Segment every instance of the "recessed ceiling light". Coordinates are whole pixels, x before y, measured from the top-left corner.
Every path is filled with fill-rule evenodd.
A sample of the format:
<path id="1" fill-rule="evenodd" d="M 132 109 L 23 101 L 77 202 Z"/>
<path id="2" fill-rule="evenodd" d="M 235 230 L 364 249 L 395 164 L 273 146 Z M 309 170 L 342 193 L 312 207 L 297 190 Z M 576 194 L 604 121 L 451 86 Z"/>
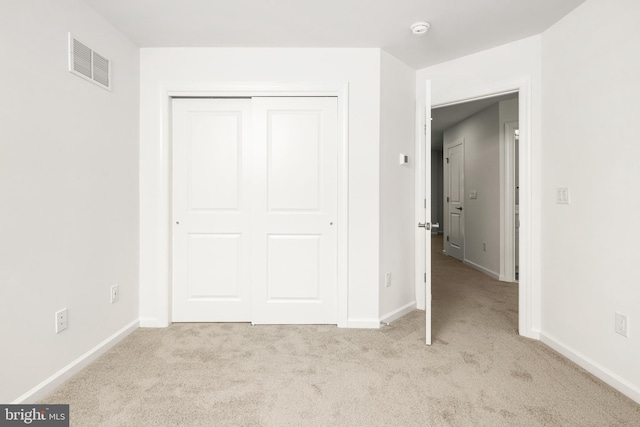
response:
<path id="1" fill-rule="evenodd" d="M 421 21 L 422 22 L 417 22 L 411 25 L 410 30 L 416 35 L 422 35 L 426 33 L 430 28 L 431 24 L 429 22 Z"/>

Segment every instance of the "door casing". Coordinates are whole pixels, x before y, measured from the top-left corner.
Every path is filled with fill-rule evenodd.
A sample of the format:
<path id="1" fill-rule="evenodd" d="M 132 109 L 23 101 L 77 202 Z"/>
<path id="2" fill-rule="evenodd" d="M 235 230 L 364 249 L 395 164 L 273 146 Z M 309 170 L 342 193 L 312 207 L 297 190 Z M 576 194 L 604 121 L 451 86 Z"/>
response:
<path id="1" fill-rule="evenodd" d="M 158 178 L 159 188 L 157 210 L 158 236 L 157 257 L 159 261 L 157 267 L 157 281 L 162 292 L 158 293 L 159 316 L 154 322 L 154 326 L 165 327 L 171 323 L 171 173 L 171 100 L 175 97 L 187 97 L 191 98 L 206 97 L 235 98 L 269 96 L 273 97 L 302 96 L 307 97 L 332 96 L 338 98 L 338 209 L 337 222 L 338 258 L 337 273 L 338 293 L 337 297 L 338 315 L 338 327 L 348 327 L 348 151 L 348 108 L 349 104 L 348 83 L 342 82 L 310 83 L 264 83 L 234 82 L 227 83 L 177 82 L 165 82 L 159 89 L 162 101 L 160 114 L 162 118 L 161 158 L 157 160 L 161 168 Z"/>
<path id="2" fill-rule="evenodd" d="M 518 331 L 520 335 L 535 339 L 540 339 L 539 323 L 540 319 L 540 283 L 539 274 L 534 273 L 540 269 L 540 253 L 534 249 L 539 248 L 538 240 L 534 241 L 534 233 L 539 227 L 535 224 L 533 200 L 534 192 L 534 171 L 538 171 L 534 162 L 532 144 L 532 114 L 533 104 L 531 86 L 531 75 L 459 92 L 451 92 L 433 100 L 428 109 L 448 106 L 510 93 L 517 92 L 519 97 L 519 179 L 520 220 L 519 237 L 519 278 Z M 426 163 L 430 163 L 430 147 L 424 147 L 424 138 L 420 137 L 425 122 L 421 120 L 417 130 L 416 153 L 426 150 L 426 156 L 419 157 L 419 163 L 416 168 L 416 188 L 421 190 L 416 195 L 415 205 L 417 213 L 424 205 L 424 188 Z M 417 308 L 425 310 L 424 297 L 424 282 L 416 280 L 416 294 Z M 417 260 L 424 259 L 417 246 L 416 261 L 416 278 L 431 272 L 425 270 L 425 263 Z M 426 80 L 427 87 L 431 88 L 433 84 L 430 80 Z M 422 114 L 423 108 L 419 106 L 418 111 Z M 426 117 L 430 117 L 430 111 L 426 111 Z"/>

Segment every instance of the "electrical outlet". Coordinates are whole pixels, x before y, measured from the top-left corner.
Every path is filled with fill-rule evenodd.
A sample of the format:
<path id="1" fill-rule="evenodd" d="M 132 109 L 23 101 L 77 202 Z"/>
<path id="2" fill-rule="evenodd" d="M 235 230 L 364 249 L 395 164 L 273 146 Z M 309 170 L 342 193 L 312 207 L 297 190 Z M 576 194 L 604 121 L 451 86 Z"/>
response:
<path id="1" fill-rule="evenodd" d="M 615 315 L 615 332 L 625 337 L 628 337 L 628 320 L 626 315 L 616 312 Z"/>
<path id="2" fill-rule="evenodd" d="M 110 291 L 110 303 L 112 304 L 118 301 L 119 297 L 119 285 L 115 284 L 116 285 L 111 286 Z"/>
<path id="3" fill-rule="evenodd" d="M 60 310 L 55 313 L 55 332 L 58 333 L 68 328 L 68 313 L 67 308 L 63 308 L 65 309 Z"/>
<path id="4" fill-rule="evenodd" d="M 486 252 L 487 248 L 487 243 L 485 242 L 484 241 L 482 245 L 483 247 L 483 251 Z"/>
<path id="5" fill-rule="evenodd" d="M 385 287 L 390 287 L 391 285 L 391 273 L 386 273 L 385 276 Z"/>

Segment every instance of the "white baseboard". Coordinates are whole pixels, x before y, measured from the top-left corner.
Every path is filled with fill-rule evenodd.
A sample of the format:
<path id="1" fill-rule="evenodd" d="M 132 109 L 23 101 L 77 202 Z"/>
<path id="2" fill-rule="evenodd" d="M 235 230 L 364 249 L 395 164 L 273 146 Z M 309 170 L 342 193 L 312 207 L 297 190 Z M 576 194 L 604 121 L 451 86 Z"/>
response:
<path id="1" fill-rule="evenodd" d="M 377 319 L 349 319 L 347 322 L 347 328 L 362 329 L 380 329 L 380 321 Z"/>
<path id="2" fill-rule="evenodd" d="M 380 322 L 388 324 L 402 317 L 416 309 L 416 303 L 415 301 L 408 304 L 381 317 Z"/>
<path id="3" fill-rule="evenodd" d="M 140 318 L 140 327 L 145 328 L 154 328 L 161 327 L 157 324 L 159 323 L 157 318 Z"/>
<path id="4" fill-rule="evenodd" d="M 475 269 L 480 271 L 489 276 L 497 280 L 499 280 L 500 275 L 499 274 L 479 265 L 465 259 L 463 263 Z"/>
<path id="5" fill-rule="evenodd" d="M 541 334 L 539 330 L 537 329 L 531 329 L 529 332 L 529 333 L 524 334 L 519 332 L 520 335 L 526 338 L 528 338 L 540 341 L 541 339 Z"/>
<path id="6" fill-rule="evenodd" d="M 544 332 L 540 332 L 540 339 L 542 342 L 578 365 L 636 402 L 640 404 L 640 387 L 630 383 L 616 374 L 572 348 L 564 344 L 554 337 Z"/>
<path id="7" fill-rule="evenodd" d="M 24 394 L 13 401 L 12 404 L 33 404 L 44 397 L 107 351 L 139 327 L 139 320 L 135 320 L 118 331 L 51 376 Z"/>

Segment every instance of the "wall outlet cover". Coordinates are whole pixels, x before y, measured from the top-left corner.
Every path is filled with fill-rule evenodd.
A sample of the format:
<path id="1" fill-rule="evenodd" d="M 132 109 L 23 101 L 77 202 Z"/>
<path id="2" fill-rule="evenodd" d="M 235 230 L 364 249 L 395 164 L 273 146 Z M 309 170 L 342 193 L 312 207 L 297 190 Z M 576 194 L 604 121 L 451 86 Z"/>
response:
<path id="1" fill-rule="evenodd" d="M 110 291 L 110 303 L 112 304 L 118 301 L 119 299 L 119 285 L 115 284 L 116 285 L 111 286 Z"/>
<path id="2" fill-rule="evenodd" d="M 68 312 L 67 308 L 65 308 L 60 310 L 55 313 L 55 332 L 58 333 L 68 328 Z"/>
<path id="3" fill-rule="evenodd" d="M 626 315 L 616 312 L 615 315 L 615 332 L 625 337 L 628 337 L 628 319 Z"/>

